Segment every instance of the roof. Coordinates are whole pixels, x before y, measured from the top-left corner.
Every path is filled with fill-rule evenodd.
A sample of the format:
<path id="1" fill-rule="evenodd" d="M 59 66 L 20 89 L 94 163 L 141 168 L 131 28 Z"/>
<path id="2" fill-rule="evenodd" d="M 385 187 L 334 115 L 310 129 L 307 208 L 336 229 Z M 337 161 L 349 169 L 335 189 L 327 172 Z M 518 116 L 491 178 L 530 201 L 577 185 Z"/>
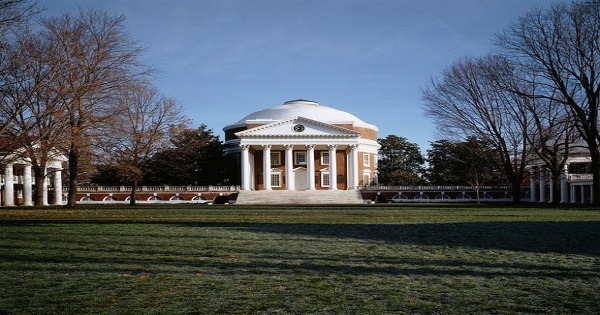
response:
<path id="1" fill-rule="evenodd" d="M 251 113 L 235 123 L 224 127 L 223 130 L 228 130 L 233 128 L 245 126 L 249 124 L 268 124 L 281 121 L 285 121 L 301 117 L 307 118 L 329 124 L 348 124 L 359 127 L 362 127 L 374 130 L 378 130 L 376 126 L 367 123 L 349 113 L 329 107 L 321 105 L 317 102 L 303 99 L 299 99 L 285 102 L 283 104 L 255 112 Z"/>

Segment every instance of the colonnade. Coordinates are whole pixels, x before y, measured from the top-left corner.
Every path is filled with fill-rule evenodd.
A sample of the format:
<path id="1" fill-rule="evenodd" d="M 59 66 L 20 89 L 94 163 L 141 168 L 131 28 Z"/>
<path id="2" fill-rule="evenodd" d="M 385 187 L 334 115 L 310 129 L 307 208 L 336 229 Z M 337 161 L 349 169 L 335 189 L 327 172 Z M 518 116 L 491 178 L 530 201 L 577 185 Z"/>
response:
<path id="1" fill-rule="evenodd" d="M 308 190 L 316 190 L 314 177 L 315 171 L 315 145 L 310 144 L 304 145 L 284 145 L 285 153 L 285 180 L 286 190 L 296 190 L 294 169 L 293 154 L 294 150 L 306 152 L 306 161 L 307 181 L 306 186 Z M 242 179 L 241 184 L 241 190 L 253 190 L 252 184 L 253 168 L 253 154 L 250 153 L 251 145 L 241 144 L 241 173 Z M 346 150 L 348 165 L 348 185 L 349 189 L 356 189 L 359 183 L 358 158 L 358 145 L 348 145 Z M 337 190 L 338 183 L 337 180 L 337 158 L 336 153 L 340 145 L 327 145 L 329 156 L 329 190 Z M 260 145 L 263 152 L 263 190 L 272 190 L 271 183 L 271 153 L 272 145 Z"/>
<path id="2" fill-rule="evenodd" d="M 573 181 L 569 181 L 568 165 L 565 165 L 560 176 L 560 203 L 593 203 L 592 185 L 591 180 Z M 543 167 L 530 167 L 530 202 L 550 203 L 554 202 L 554 179 L 550 171 Z"/>
<path id="3" fill-rule="evenodd" d="M 33 181 L 32 166 L 28 164 L 9 164 L 5 166 L 3 174 L 3 185 L 2 204 L 5 206 L 16 206 L 15 193 L 15 186 L 17 185 L 22 186 L 22 206 L 33 206 Z M 54 186 L 54 205 L 62 205 L 62 170 L 58 168 L 46 168 L 47 175 L 42 188 L 43 190 L 43 204 L 48 206 L 48 189 L 50 182 L 50 177 L 52 177 Z M 22 170 L 22 175 L 15 176 L 15 170 L 19 169 Z"/>

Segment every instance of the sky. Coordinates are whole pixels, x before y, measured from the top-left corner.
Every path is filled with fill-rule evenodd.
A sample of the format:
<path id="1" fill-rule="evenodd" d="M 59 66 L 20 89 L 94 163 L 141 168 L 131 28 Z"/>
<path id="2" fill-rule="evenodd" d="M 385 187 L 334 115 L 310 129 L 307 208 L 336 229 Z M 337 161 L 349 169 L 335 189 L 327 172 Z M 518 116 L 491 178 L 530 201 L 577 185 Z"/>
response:
<path id="1" fill-rule="evenodd" d="M 429 143 L 444 138 L 423 110 L 422 91 L 430 80 L 436 77 L 454 62 L 466 56 L 481 56 L 495 51 L 493 36 L 513 23 L 528 10 L 550 6 L 551 0 L 256 0 L 38 0 L 45 16 L 56 16 L 67 12 L 76 13 L 81 9 L 91 8 L 126 17 L 126 27 L 131 38 L 145 49 L 140 61 L 157 71 L 155 84 L 163 94 L 177 100 L 194 127 L 205 124 L 224 140 L 222 127 L 236 122 L 248 114 L 296 99 L 306 99 L 353 114 L 367 123 L 379 126 L 378 136 L 398 135 L 419 146 L 424 153 L 429 147 Z"/>

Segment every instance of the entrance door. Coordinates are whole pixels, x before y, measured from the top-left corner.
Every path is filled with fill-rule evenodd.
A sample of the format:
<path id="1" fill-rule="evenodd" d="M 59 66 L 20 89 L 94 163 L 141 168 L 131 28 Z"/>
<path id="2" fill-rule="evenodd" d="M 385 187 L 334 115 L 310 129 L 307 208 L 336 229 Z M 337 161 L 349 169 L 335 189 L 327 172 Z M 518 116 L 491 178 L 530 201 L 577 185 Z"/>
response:
<path id="1" fill-rule="evenodd" d="M 295 189 L 298 190 L 307 190 L 308 188 L 307 175 L 307 169 L 305 168 L 298 168 L 294 170 L 295 185 Z"/>

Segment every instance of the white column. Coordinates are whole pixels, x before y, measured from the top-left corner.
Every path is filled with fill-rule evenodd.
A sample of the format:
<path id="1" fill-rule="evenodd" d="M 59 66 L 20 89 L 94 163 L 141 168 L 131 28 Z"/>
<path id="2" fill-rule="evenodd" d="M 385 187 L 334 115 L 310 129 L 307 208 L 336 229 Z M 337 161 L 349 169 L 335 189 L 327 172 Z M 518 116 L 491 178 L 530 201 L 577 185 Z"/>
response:
<path id="1" fill-rule="evenodd" d="M 26 206 L 33 206 L 32 197 L 32 166 L 30 165 L 25 165 L 23 173 L 23 179 L 24 177 L 23 184 L 23 205 Z"/>
<path id="2" fill-rule="evenodd" d="M 314 177 L 315 171 L 314 150 L 315 145 L 306 145 L 307 151 L 307 174 L 308 186 L 308 190 L 315 190 L 315 182 Z"/>
<path id="3" fill-rule="evenodd" d="M 561 203 L 567 203 L 569 202 L 568 198 L 569 194 L 568 187 L 568 165 L 565 165 L 561 173 L 561 179 L 560 183 L 561 187 L 560 189 L 561 193 Z"/>
<path id="4" fill-rule="evenodd" d="M 548 184 L 549 182 L 549 195 L 547 199 L 547 200 L 549 203 L 553 203 L 554 201 L 554 177 L 553 177 L 551 172 L 548 170 L 547 174 L 549 177 Z"/>
<path id="5" fill-rule="evenodd" d="M 540 168 L 540 188 L 539 186 L 540 193 L 540 197 L 539 201 L 540 203 L 544 203 L 547 202 L 546 195 L 546 169 L 544 168 Z"/>
<path id="6" fill-rule="evenodd" d="M 359 182 L 358 177 L 359 179 L 358 168 L 358 153 L 357 151 L 358 145 L 351 145 L 350 148 L 351 160 L 350 158 L 351 164 L 351 185 L 348 189 L 356 190 Z"/>
<path id="7" fill-rule="evenodd" d="M 292 145 L 285 145 L 285 161 L 286 167 L 285 165 L 286 181 L 286 190 L 295 190 L 295 179 L 293 169 L 293 150 L 294 146 Z"/>
<path id="8" fill-rule="evenodd" d="M 537 200 L 537 188 L 535 178 L 535 167 L 531 166 L 529 169 L 530 173 L 530 202 L 536 202 Z"/>
<path id="9" fill-rule="evenodd" d="M 576 185 L 571 185 L 570 188 L 570 199 L 571 203 L 576 203 Z"/>
<path id="10" fill-rule="evenodd" d="M 271 146 L 269 145 L 264 145 L 262 146 L 263 150 L 263 183 L 264 190 L 271 190 L 271 158 L 270 160 L 271 152 Z"/>
<path id="11" fill-rule="evenodd" d="M 12 164 L 8 164 L 5 169 L 4 172 L 4 179 L 5 177 L 4 184 L 5 190 L 4 201 L 4 205 L 7 206 L 14 206 L 14 183 L 13 170 L 13 166 Z"/>
<path id="12" fill-rule="evenodd" d="M 337 168 L 336 153 L 337 145 L 330 145 L 328 146 L 329 152 L 329 172 L 330 184 L 329 189 L 332 190 L 337 190 Z"/>
<path id="13" fill-rule="evenodd" d="M 249 145 L 241 145 L 241 185 L 241 189 L 244 190 L 250 190 L 250 181 L 251 171 L 249 157 Z"/>
<path id="14" fill-rule="evenodd" d="M 44 175 L 43 188 L 42 186 L 43 192 L 43 205 L 47 206 L 48 204 L 49 206 L 48 199 L 48 170 L 46 169 L 44 169 Z"/>
<path id="15" fill-rule="evenodd" d="M 55 197 L 54 205 L 61 205 L 63 204 L 62 199 L 62 175 L 61 177 L 62 170 L 60 169 L 56 169 L 54 173 L 54 199 Z"/>

